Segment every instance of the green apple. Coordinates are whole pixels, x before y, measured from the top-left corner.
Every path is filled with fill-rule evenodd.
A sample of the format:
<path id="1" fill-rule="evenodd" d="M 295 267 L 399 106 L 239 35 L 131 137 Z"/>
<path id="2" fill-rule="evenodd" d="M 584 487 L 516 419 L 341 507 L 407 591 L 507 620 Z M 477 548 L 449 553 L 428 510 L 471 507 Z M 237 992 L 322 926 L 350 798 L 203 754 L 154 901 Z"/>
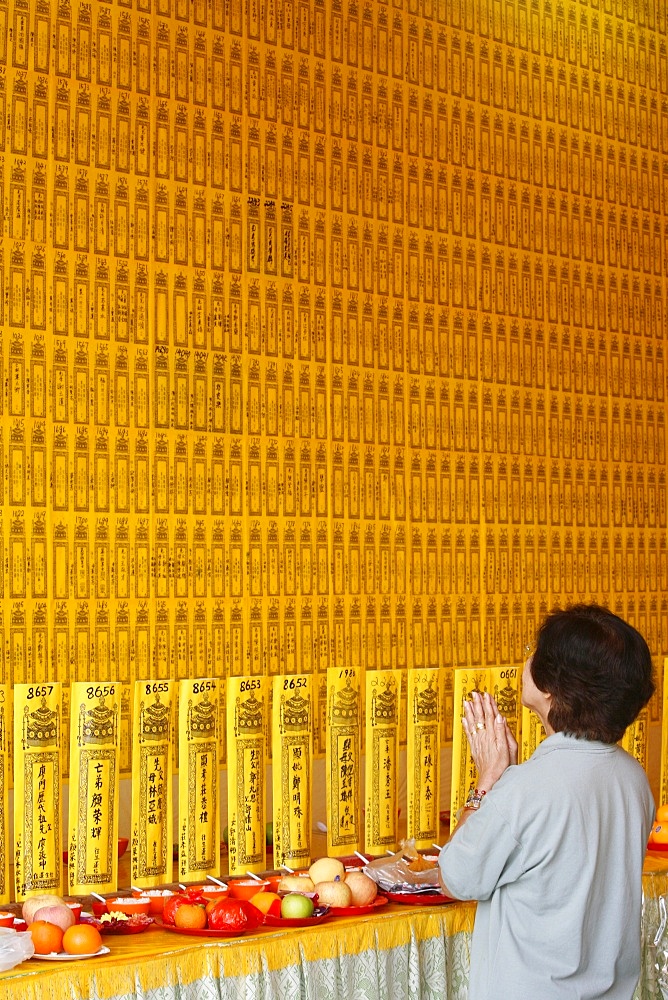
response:
<path id="1" fill-rule="evenodd" d="M 312 917 L 314 910 L 314 904 L 311 898 L 300 893 L 289 893 L 283 897 L 281 904 L 281 918 L 297 918 L 302 919 Z"/>

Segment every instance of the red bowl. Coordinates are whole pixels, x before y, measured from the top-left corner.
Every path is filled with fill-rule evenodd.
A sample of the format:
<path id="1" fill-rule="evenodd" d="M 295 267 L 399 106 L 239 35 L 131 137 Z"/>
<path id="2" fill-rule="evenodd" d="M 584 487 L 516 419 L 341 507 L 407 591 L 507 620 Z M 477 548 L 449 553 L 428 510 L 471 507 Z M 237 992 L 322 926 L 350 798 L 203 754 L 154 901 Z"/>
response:
<path id="1" fill-rule="evenodd" d="M 121 912 L 129 916 L 137 914 L 148 914 L 151 901 L 149 897 L 143 896 L 134 897 L 130 896 L 125 896 L 121 897 L 117 897 L 107 900 L 107 908 L 110 913 Z"/>
<path id="2" fill-rule="evenodd" d="M 207 900 L 218 900 L 226 898 L 230 895 L 230 890 L 228 886 L 223 887 L 213 884 L 209 885 L 205 885 L 201 886 L 202 893 Z"/>
<path id="3" fill-rule="evenodd" d="M 66 904 L 71 910 L 75 918 L 75 923 L 80 923 L 80 916 L 82 911 L 82 907 L 81 903 L 75 902 L 70 902 Z"/>
<path id="4" fill-rule="evenodd" d="M 109 912 L 106 900 L 104 901 L 100 901 L 94 900 L 91 907 L 94 916 L 99 917 Z"/>
<path id="5" fill-rule="evenodd" d="M 101 934 L 106 934 L 123 935 L 140 933 L 146 930 L 155 923 L 154 917 L 143 914 L 137 914 L 129 917 L 125 920 L 119 920 L 117 915 L 111 914 L 111 920 L 99 920 L 92 921 Z"/>
<path id="6" fill-rule="evenodd" d="M 14 914 L 6 911 L 2 911 L 4 912 L 0 912 L 0 927 L 14 927 Z"/>
<path id="7" fill-rule="evenodd" d="M 133 897 L 137 898 L 141 897 L 145 899 L 147 896 L 150 900 L 148 914 L 162 914 L 167 899 L 175 893 L 171 890 L 153 890 L 149 889 L 142 892 L 133 891 Z"/>
<path id="8" fill-rule="evenodd" d="M 232 879 L 228 884 L 230 896 L 237 899 L 248 900 L 257 893 L 268 888 L 268 882 L 264 880 L 257 881 L 253 879 L 240 879 L 236 880 Z"/>

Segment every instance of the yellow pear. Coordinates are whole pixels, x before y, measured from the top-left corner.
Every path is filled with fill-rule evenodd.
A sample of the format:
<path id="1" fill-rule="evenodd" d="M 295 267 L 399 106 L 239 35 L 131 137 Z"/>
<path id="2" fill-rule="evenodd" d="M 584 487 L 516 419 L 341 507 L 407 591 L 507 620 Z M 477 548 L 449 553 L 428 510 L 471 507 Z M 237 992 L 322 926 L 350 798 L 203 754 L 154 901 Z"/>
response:
<path id="1" fill-rule="evenodd" d="M 342 881 L 331 880 L 319 882 L 315 884 L 315 889 L 318 899 L 318 905 L 323 905 L 339 907 L 347 907 L 352 905 L 352 894 L 349 887 L 346 882 Z"/>
<path id="2" fill-rule="evenodd" d="M 362 871 L 353 871 L 347 873 L 346 880 L 346 884 L 350 888 L 352 896 L 352 906 L 358 906 L 369 905 L 376 898 L 378 890 L 376 882 Z"/>
<path id="3" fill-rule="evenodd" d="M 338 858 L 322 857 L 312 863 L 309 869 L 309 875 L 314 883 L 330 881 L 337 879 L 345 880 L 345 868 L 342 862 Z"/>
<path id="4" fill-rule="evenodd" d="M 277 887 L 277 893 L 282 894 L 293 892 L 304 893 L 312 893 L 314 890 L 314 884 L 312 879 L 306 875 L 286 875 L 281 878 Z"/>

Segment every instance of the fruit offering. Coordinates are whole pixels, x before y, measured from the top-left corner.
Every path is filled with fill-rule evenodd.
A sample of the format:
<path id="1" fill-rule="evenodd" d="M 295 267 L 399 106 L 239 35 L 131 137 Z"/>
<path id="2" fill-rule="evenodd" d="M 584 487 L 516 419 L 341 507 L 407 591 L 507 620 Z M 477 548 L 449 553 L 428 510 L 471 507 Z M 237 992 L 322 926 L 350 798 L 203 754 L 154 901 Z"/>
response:
<path id="1" fill-rule="evenodd" d="M 213 906 L 208 915 L 208 927 L 213 930 L 226 931 L 238 931 L 254 929 L 261 923 L 259 912 L 247 900 L 225 899 L 214 902 Z"/>
<path id="2" fill-rule="evenodd" d="M 287 875 L 282 877 L 278 883 L 277 890 L 278 894 L 284 894 L 290 892 L 313 893 L 315 889 L 314 883 L 308 874 L 302 875 Z"/>
<path id="3" fill-rule="evenodd" d="M 325 856 L 313 862 L 306 873 L 287 875 L 281 878 L 277 887 L 278 894 L 284 896 L 289 893 L 315 896 L 318 905 L 339 908 L 345 908 L 370 905 L 377 896 L 378 887 L 375 881 L 359 869 L 347 870 L 340 859 Z"/>
<path id="4" fill-rule="evenodd" d="M 94 926 L 87 924 L 74 924 L 64 934 L 62 938 L 62 948 L 65 953 L 72 955 L 92 955 L 99 951 L 102 945 L 102 939 L 100 933 Z"/>
<path id="5" fill-rule="evenodd" d="M 23 904 L 22 909 L 22 915 L 25 922 L 29 925 L 34 921 L 36 912 L 41 908 L 58 904 L 65 906 L 65 900 L 61 897 L 55 894 L 40 893 L 29 897 Z"/>
<path id="6" fill-rule="evenodd" d="M 269 913 L 274 916 L 281 916 L 281 896 L 276 893 L 270 891 L 262 890 L 250 898 L 249 902 L 263 914 Z"/>
<path id="7" fill-rule="evenodd" d="M 72 909 L 65 904 L 57 903 L 41 906 L 35 911 L 33 922 L 40 921 L 45 921 L 60 927 L 63 933 L 70 927 L 76 923 L 76 919 Z"/>
<path id="8" fill-rule="evenodd" d="M 174 925 L 181 929 L 201 930 L 207 927 L 207 914 L 204 904 L 193 902 L 187 902 L 176 910 L 174 918 Z"/>
<path id="9" fill-rule="evenodd" d="M 352 906 L 352 894 L 350 889 L 344 880 L 340 879 L 316 883 L 315 890 L 319 904 L 341 908 Z"/>
<path id="10" fill-rule="evenodd" d="M 661 822 L 655 822 L 651 830 L 649 837 L 649 845 L 668 845 L 668 822 L 663 821 Z"/>
<path id="11" fill-rule="evenodd" d="M 278 887 L 279 893 L 314 892 L 318 905 L 345 908 L 370 905 L 377 896 L 378 888 L 376 882 L 363 872 L 359 870 L 346 871 L 345 866 L 338 858 L 322 857 L 312 863 L 306 876 L 288 876 L 281 880 Z"/>
<path id="12" fill-rule="evenodd" d="M 163 912 L 163 924 L 187 931 L 210 930 L 231 933 L 254 929 L 262 923 L 262 913 L 248 901 L 228 898 L 206 900 L 201 892 L 197 893 L 187 889 L 184 893 L 174 895 L 167 900 Z"/>
<path id="13" fill-rule="evenodd" d="M 97 927 L 89 923 L 72 923 L 63 931 L 61 926 L 43 919 L 33 919 L 27 930 L 31 935 L 36 955 L 45 955 L 65 953 L 71 955 L 91 955 L 98 952 L 102 944 L 100 932 Z"/>
<path id="14" fill-rule="evenodd" d="M 378 893 L 378 887 L 377 883 L 362 871 L 357 870 L 346 873 L 346 883 L 350 889 L 352 900 L 351 906 L 366 906 L 371 904 L 375 900 Z"/>
<path id="15" fill-rule="evenodd" d="M 32 938 L 36 955 L 45 955 L 53 953 L 58 953 L 62 950 L 63 936 L 63 932 L 60 927 L 47 921 L 37 920 L 32 920 L 28 928 L 28 931 Z"/>
<path id="16" fill-rule="evenodd" d="M 337 858 L 321 857 L 312 863 L 309 869 L 309 875 L 315 886 L 319 883 L 345 879 L 346 873 L 344 864 Z"/>
<path id="17" fill-rule="evenodd" d="M 281 904 L 280 917 L 290 919 L 307 919 L 313 916 L 315 907 L 312 899 L 305 895 L 298 893 L 288 893 L 283 898 Z"/>
<path id="18" fill-rule="evenodd" d="M 103 934 L 132 934 L 142 932 L 154 923 L 154 918 L 144 914 L 137 914 L 130 916 L 120 912 L 103 914 L 99 919 L 89 917 L 86 922 L 97 928 Z"/>
<path id="19" fill-rule="evenodd" d="M 196 903 L 202 905 L 207 904 L 200 886 L 194 888 L 186 889 L 183 893 L 175 894 L 167 898 L 163 910 L 163 923 L 169 925 L 175 925 L 175 916 L 178 909 L 184 905 Z"/>
<path id="20" fill-rule="evenodd" d="M 656 810 L 655 820 L 648 839 L 648 846 L 664 849 L 668 848 L 668 805 L 659 805 Z"/>

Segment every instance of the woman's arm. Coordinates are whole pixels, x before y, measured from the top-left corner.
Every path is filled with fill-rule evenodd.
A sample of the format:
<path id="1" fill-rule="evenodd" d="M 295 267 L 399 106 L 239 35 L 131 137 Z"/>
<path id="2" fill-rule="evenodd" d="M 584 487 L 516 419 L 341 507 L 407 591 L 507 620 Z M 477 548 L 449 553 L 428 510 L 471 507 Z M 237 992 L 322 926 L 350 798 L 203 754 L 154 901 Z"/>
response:
<path id="1" fill-rule="evenodd" d="M 478 776 L 478 783 L 475 794 L 468 800 L 461 812 L 456 826 L 449 839 L 455 836 L 457 832 L 481 806 L 485 796 L 498 780 L 509 765 L 518 763 L 518 745 L 508 726 L 506 719 L 500 714 L 494 698 L 486 692 L 482 694 L 473 690 L 470 701 L 464 702 L 464 716 L 462 723 L 469 745 Z M 453 896 L 443 881 L 439 867 L 439 880 L 443 891 L 446 895 Z"/>

